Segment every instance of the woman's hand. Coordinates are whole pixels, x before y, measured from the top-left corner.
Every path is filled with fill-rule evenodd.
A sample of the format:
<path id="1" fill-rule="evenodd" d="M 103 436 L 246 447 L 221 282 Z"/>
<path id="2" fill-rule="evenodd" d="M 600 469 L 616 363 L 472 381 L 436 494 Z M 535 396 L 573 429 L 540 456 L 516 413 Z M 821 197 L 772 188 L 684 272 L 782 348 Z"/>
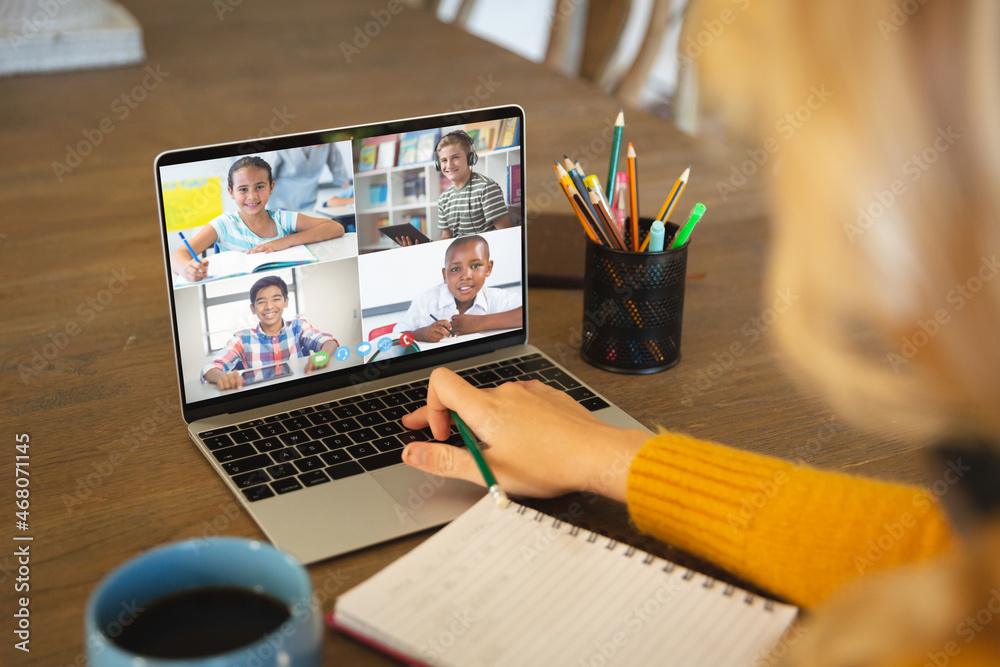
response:
<path id="1" fill-rule="evenodd" d="M 508 383 L 492 389 L 476 389 L 450 370 L 439 368 L 432 373 L 428 390 L 427 405 L 402 418 L 403 425 L 412 430 L 430 426 L 435 439 L 446 440 L 451 424 L 449 409 L 455 410 L 484 445 L 484 454 L 501 487 L 510 494 L 545 498 L 586 489 L 624 502 L 628 470 L 637 451 L 652 436 L 644 431 L 614 428 L 599 420 L 569 396 L 538 381 Z M 468 450 L 443 443 L 412 442 L 403 450 L 403 461 L 428 473 L 485 483 Z"/>

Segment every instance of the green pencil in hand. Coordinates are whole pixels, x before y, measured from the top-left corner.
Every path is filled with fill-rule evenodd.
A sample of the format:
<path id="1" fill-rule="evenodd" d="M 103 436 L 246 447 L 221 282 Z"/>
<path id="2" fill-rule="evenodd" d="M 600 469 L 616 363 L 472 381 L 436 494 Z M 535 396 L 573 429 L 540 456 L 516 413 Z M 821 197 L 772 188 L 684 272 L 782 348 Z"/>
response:
<path id="1" fill-rule="evenodd" d="M 451 416 L 475 461 L 496 504 L 499 508 L 503 509 L 510 505 L 510 501 L 504 491 L 500 488 L 479 447 L 477 439 L 465 423 L 454 410 L 449 410 Z"/>

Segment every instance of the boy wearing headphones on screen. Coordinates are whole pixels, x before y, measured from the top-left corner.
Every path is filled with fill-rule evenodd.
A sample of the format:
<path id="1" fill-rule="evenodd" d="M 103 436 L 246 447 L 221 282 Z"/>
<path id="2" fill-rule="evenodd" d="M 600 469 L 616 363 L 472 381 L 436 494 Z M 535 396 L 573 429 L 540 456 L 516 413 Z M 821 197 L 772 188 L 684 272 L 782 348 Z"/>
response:
<path id="1" fill-rule="evenodd" d="M 439 226 L 442 231 L 441 239 L 456 238 L 511 227 L 512 223 L 501 188 L 496 182 L 484 175 L 472 170 L 478 159 L 473 140 L 466 132 L 460 130 L 445 134 L 436 145 L 435 166 L 452 184 L 438 199 Z"/>

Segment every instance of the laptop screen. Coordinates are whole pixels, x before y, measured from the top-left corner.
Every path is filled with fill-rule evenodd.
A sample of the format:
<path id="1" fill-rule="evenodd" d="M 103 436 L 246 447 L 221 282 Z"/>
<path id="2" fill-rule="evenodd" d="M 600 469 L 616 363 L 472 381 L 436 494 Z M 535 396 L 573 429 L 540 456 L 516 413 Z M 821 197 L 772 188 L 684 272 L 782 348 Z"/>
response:
<path id="1" fill-rule="evenodd" d="M 171 151 L 158 155 L 155 168 L 175 349 L 186 419 L 242 410 L 451 361 L 526 340 L 523 172 L 523 110 L 512 106 Z"/>

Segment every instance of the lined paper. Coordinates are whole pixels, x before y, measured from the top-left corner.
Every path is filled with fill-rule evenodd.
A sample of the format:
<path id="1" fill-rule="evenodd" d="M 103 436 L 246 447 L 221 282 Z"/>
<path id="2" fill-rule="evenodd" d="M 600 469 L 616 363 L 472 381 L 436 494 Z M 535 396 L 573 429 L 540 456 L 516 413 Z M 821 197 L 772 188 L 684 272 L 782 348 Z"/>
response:
<path id="1" fill-rule="evenodd" d="M 497 509 L 488 496 L 420 546 L 338 599 L 335 612 L 336 624 L 429 665 L 480 666 L 525 664 L 582 667 L 613 665 L 751 665 L 761 662 L 797 615 L 797 608 L 768 600 L 515 503 L 505 510 Z"/>

